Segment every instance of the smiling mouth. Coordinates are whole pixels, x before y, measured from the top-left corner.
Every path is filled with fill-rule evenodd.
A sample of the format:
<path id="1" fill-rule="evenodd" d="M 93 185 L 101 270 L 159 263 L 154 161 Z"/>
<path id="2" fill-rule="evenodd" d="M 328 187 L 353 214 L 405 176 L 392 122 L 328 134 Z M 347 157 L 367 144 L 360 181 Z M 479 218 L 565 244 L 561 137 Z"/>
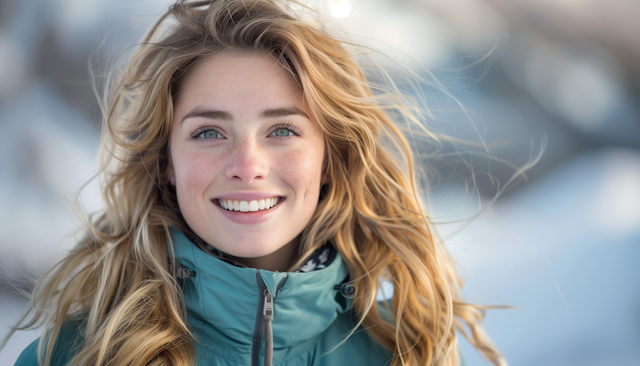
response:
<path id="1" fill-rule="evenodd" d="M 245 201 L 234 200 L 216 199 L 216 200 L 221 207 L 229 211 L 252 212 L 271 209 L 279 203 L 281 199 L 280 197 L 274 197 L 270 198 L 257 200 Z"/>

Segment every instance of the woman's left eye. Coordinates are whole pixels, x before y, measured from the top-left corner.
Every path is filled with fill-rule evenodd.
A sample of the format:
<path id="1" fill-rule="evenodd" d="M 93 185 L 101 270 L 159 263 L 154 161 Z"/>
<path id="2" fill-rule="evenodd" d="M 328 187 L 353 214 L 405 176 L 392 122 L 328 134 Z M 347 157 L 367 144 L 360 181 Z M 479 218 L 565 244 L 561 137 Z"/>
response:
<path id="1" fill-rule="evenodd" d="M 220 133 L 218 131 L 210 129 L 211 130 L 207 130 L 203 131 L 197 135 L 197 137 L 207 139 L 214 139 L 222 137 Z"/>
<path id="2" fill-rule="evenodd" d="M 272 131 L 270 136 L 284 137 L 295 136 L 300 136 L 300 135 L 294 128 L 288 127 L 278 127 L 273 132 Z"/>
<path id="3" fill-rule="evenodd" d="M 272 136 L 282 137 L 295 136 L 296 134 L 295 132 L 288 128 L 278 128 L 272 132 L 271 135 Z"/>

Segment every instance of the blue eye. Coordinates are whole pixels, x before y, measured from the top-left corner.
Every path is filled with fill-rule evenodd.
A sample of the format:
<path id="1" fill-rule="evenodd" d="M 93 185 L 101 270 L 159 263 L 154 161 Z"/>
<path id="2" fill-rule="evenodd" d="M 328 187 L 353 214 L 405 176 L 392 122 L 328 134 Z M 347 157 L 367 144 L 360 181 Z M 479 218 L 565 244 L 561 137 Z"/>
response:
<path id="1" fill-rule="evenodd" d="M 283 137 L 294 136 L 296 135 L 291 129 L 287 128 L 278 128 L 273 132 L 272 132 L 271 136 Z"/>
<path id="2" fill-rule="evenodd" d="M 210 129 L 208 130 L 203 131 L 197 135 L 197 137 L 205 139 L 214 139 L 221 138 L 222 136 L 219 132 L 215 130 Z"/>

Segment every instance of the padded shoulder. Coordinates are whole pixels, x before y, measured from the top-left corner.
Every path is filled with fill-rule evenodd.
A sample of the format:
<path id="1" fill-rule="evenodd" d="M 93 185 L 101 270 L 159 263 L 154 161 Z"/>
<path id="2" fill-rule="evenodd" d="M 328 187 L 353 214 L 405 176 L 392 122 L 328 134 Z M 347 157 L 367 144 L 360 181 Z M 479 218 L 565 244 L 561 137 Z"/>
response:
<path id="1" fill-rule="evenodd" d="M 38 345 L 40 341 L 40 337 L 34 341 L 27 347 L 23 351 L 16 362 L 14 366 L 34 366 L 38 365 L 37 358 L 37 353 Z"/>
<path id="2" fill-rule="evenodd" d="M 83 342 L 83 338 L 84 320 L 78 317 L 71 317 L 62 327 L 54 348 L 50 366 L 65 366 L 77 351 Z M 37 354 L 39 344 L 43 338 L 38 338 L 33 342 L 23 351 L 14 366 L 39 366 Z"/>
<path id="3" fill-rule="evenodd" d="M 387 350 L 375 341 L 367 331 L 361 326 L 354 331 L 353 328 L 357 323 L 356 315 L 353 311 L 349 313 L 340 314 L 336 320 L 323 334 L 321 338 L 316 344 L 316 354 L 318 358 L 311 364 L 320 366 L 331 365 L 357 365 L 380 366 L 388 366 L 392 363 L 393 355 Z M 345 339 L 346 335 L 350 335 L 349 337 Z"/>

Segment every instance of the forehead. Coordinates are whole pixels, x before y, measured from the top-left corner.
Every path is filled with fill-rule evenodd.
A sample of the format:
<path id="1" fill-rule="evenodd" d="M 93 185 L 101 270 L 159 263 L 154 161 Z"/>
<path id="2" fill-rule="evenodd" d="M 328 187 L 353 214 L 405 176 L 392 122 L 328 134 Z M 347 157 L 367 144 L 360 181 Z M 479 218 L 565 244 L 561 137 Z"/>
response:
<path id="1" fill-rule="evenodd" d="M 291 73 L 272 57 L 266 54 L 257 52 L 242 52 L 231 50 L 226 50 L 219 53 L 202 58 L 192 67 L 182 85 L 181 91 L 176 103 L 179 103 L 182 99 L 189 100 L 203 96 L 228 98 L 233 97 L 244 97 L 261 92 L 274 93 L 281 97 L 285 95 L 302 95 L 302 88 L 296 82 Z"/>

